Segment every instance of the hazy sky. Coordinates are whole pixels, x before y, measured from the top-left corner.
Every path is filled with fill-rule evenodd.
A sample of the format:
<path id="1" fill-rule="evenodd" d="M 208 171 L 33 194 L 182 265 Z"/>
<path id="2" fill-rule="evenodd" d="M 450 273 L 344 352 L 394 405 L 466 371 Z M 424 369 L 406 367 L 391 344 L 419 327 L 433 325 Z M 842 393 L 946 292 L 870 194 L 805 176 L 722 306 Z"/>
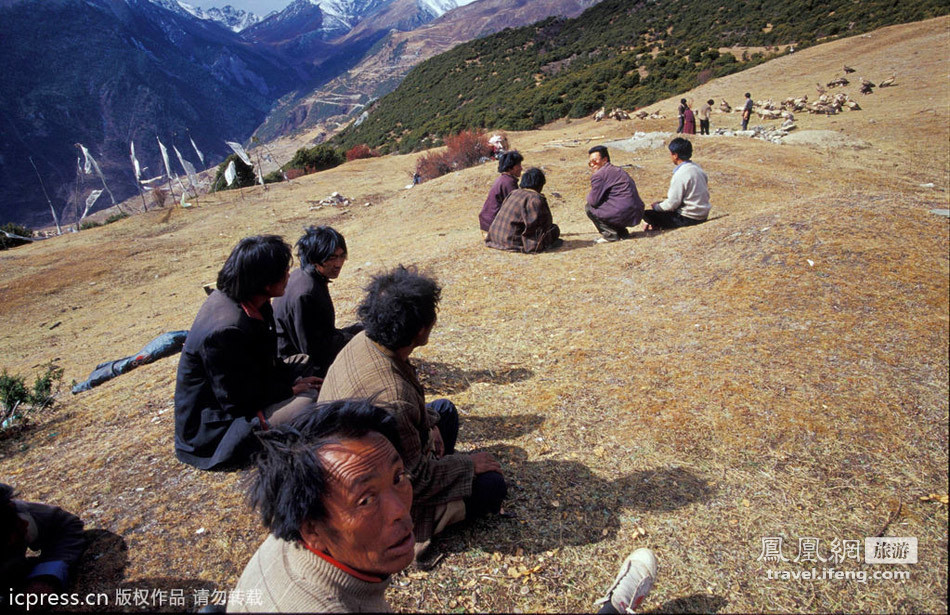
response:
<path id="1" fill-rule="evenodd" d="M 222 7 L 226 5 L 230 5 L 238 9 L 246 10 L 261 16 L 266 15 L 272 11 L 281 10 L 287 6 L 293 0 L 183 0 L 188 4 L 205 9 L 213 7 Z"/>

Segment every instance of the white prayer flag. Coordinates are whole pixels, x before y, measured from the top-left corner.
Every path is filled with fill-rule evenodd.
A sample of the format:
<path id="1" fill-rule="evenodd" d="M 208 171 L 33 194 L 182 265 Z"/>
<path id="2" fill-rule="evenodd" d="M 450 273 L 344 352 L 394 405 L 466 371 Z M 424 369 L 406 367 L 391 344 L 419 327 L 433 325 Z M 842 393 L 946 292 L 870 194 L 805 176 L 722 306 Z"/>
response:
<path id="1" fill-rule="evenodd" d="M 114 197 L 108 188 L 103 174 L 99 166 L 86 147 L 81 144 L 77 143 L 81 150 L 85 158 L 84 167 L 84 172 L 87 174 L 91 174 L 93 170 L 94 170 L 102 182 L 105 190 L 109 195 L 113 205 L 116 204 Z"/>
<path id="2" fill-rule="evenodd" d="M 235 154 L 239 156 L 245 164 L 249 166 L 253 166 L 251 161 L 244 149 L 239 143 L 233 142 L 226 142 L 227 145 L 233 150 Z"/>
<path id="3" fill-rule="evenodd" d="M 233 160 L 231 160 L 228 165 L 225 171 L 225 176 L 228 186 L 232 185 L 235 180 L 236 176 L 236 169 L 235 164 Z"/>
<path id="4" fill-rule="evenodd" d="M 132 164 L 133 164 L 136 180 L 139 181 L 141 180 L 141 170 L 140 165 L 135 155 L 134 141 L 130 141 L 130 155 Z"/>
<path id="5" fill-rule="evenodd" d="M 204 157 L 202 153 L 197 147 L 193 139 L 189 136 L 190 141 L 202 165 L 206 164 L 205 163 Z"/>
<path id="6" fill-rule="evenodd" d="M 83 169 L 85 174 L 92 174 L 93 166 L 96 165 L 95 161 L 86 147 L 81 144 L 77 144 L 80 148 L 83 154 L 84 158 L 84 162 Z"/>
<path id="7" fill-rule="evenodd" d="M 263 186 L 264 185 L 264 181 L 261 169 L 259 164 L 257 170 L 258 180 L 259 184 Z"/>
<path id="8" fill-rule="evenodd" d="M 104 190 L 98 189 L 92 191 L 86 200 L 86 211 L 88 211 L 95 203 Z"/>
<path id="9" fill-rule="evenodd" d="M 188 176 L 189 180 L 196 195 L 197 195 L 197 185 L 198 183 L 194 166 L 190 162 L 183 158 L 182 154 L 178 151 L 176 146 L 172 146 L 178 158 L 180 163 Z"/>
<path id="10" fill-rule="evenodd" d="M 172 173 L 169 162 L 167 150 L 160 140 L 156 137 L 158 144 L 160 148 L 166 172 L 167 177 L 170 179 L 177 177 Z"/>

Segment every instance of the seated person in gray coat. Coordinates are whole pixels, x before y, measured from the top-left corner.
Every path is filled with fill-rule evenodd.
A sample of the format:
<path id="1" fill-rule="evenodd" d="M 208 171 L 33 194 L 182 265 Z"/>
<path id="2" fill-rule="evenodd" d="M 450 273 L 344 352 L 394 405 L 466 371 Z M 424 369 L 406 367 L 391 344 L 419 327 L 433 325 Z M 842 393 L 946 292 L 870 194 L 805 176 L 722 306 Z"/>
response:
<path id="1" fill-rule="evenodd" d="M 707 220 L 711 208 L 709 200 L 708 179 L 706 174 L 699 165 L 691 161 L 692 145 L 690 141 L 684 138 L 674 138 L 669 145 L 670 157 L 675 167 L 666 200 L 651 204 L 652 210 L 646 210 L 643 215 L 645 230 L 670 229 L 699 224 Z"/>
<path id="2" fill-rule="evenodd" d="M 604 146 L 595 146 L 589 150 L 589 167 L 594 171 L 590 181 L 591 188 L 587 198 L 585 212 L 602 236 L 595 241 L 599 243 L 612 242 L 630 237 L 627 227 L 634 227 L 640 223 L 644 209 L 644 203 L 639 195 L 635 182 L 624 170 L 611 164 L 608 149 Z"/>
<path id="3" fill-rule="evenodd" d="M 300 268 L 292 272 L 284 294 L 274 299 L 273 304 L 278 342 L 278 354 L 282 357 L 304 354 L 308 356 L 315 376 L 323 377 L 339 352 L 354 335 L 364 328 L 358 324 L 337 330 L 334 305 L 328 289 L 330 282 L 338 277 L 347 258 L 347 247 L 344 237 L 330 226 L 310 226 L 296 244 Z"/>
<path id="4" fill-rule="evenodd" d="M 328 403 L 260 436 L 262 445 L 250 498 L 270 533 L 242 573 L 236 588 L 249 599 L 227 605 L 230 612 L 391 612 L 384 595 L 393 575 L 407 567 L 413 561 L 415 541 L 410 511 L 413 495 L 411 481 L 400 454 L 397 422 L 389 413 L 365 400 Z"/>
<path id="5" fill-rule="evenodd" d="M 321 380 L 308 374 L 310 361 L 300 355 L 290 363 L 278 359 L 275 327 L 270 300 L 283 294 L 289 277 L 292 250 L 279 236 L 268 235 L 244 238 L 236 246 L 218 274 L 217 288 L 202 305 L 188 334 L 179 362 L 175 393 L 175 451 L 180 460 L 201 469 L 217 469 L 244 464 L 257 447 L 255 431 L 276 424 L 310 408 L 314 404 Z"/>
<path id="6" fill-rule="evenodd" d="M 60 593 L 67 589 L 76 564 L 87 546 L 83 531 L 83 521 L 74 515 L 57 507 L 14 499 L 14 490 L 11 486 L 0 483 L 0 580 L 0 607 L 21 609 L 27 605 L 8 602 L 14 600 L 14 594 L 43 594 Z M 27 549 L 38 554 L 27 558 Z"/>

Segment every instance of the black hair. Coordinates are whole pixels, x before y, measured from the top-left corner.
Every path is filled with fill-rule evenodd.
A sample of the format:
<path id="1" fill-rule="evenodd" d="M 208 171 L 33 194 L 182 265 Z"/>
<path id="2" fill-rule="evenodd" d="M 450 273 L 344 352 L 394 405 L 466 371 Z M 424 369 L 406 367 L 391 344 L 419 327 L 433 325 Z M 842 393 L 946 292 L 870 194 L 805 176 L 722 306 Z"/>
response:
<path id="1" fill-rule="evenodd" d="M 707 104 L 712 105 L 714 104 L 714 100 L 713 99 L 709 99 L 708 101 L 707 99 Z"/>
<path id="2" fill-rule="evenodd" d="M 541 192 L 546 182 L 544 172 L 537 168 L 530 168 L 522 175 L 519 187 L 525 189 L 532 189 Z"/>
<path id="3" fill-rule="evenodd" d="M 609 162 L 610 158 L 607 147 L 602 145 L 598 145 L 593 147 L 589 149 L 588 154 L 598 153 L 601 158 Z"/>
<path id="4" fill-rule="evenodd" d="M 366 335 L 372 340 L 392 350 L 409 346 L 421 330 L 435 323 L 437 308 L 441 295 L 441 289 L 435 280 L 419 273 L 415 268 L 400 265 L 391 271 L 374 276 L 366 288 L 366 296 L 357 309 L 357 315 L 365 327 Z"/>
<path id="5" fill-rule="evenodd" d="M 680 103 L 684 105 L 687 104 L 687 99 L 683 98 L 684 99 L 681 99 Z"/>
<path id="6" fill-rule="evenodd" d="M 523 156 L 516 150 L 510 150 L 501 155 L 498 160 L 498 172 L 503 173 L 512 169 L 523 161 Z"/>
<path id="7" fill-rule="evenodd" d="M 308 271 L 312 271 L 315 265 L 322 265 L 335 253 L 338 248 L 343 250 L 343 255 L 347 256 L 347 249 L 344 237 L 336 230 L 328 226 L 311 226 L 305 229 L 304 234 L 296 243 L 298 259 L 302 268 Z"/>
<path id="8" fill-rule="evenodd" d="M 262 235 L 243 238 L 232 251 L 219 273 L 216 288 L 238 303 L 250 300 L 253 296 L 265 294 L 265 287 L 282 281 L 292 261 L 291 247 L 279 236 L 273 235 Z"/>
<path id="9" fill-rule="evenodd" d="M 751 94 L 747 92 L 743 95 L 747 98 L 751 98 Z"/>
<path id="10" fill-rule="evenodd" d="M 324 500 L 328 492 L 328 473 L 318 453 L 324 446 L 347 439 L 360 439 L 373 432 L 383 435 L 401 455 L 397 426 L 394 418 L 383 408 L 373 405 L 372 400 L 343 400 L 319 405 L 311 411 L 298 416 L 289 423 L 280 425 L 259 434 L 262 447 L 256 458 L 257 470 L 250 483 L 249 502 L 260 514 L 264 525 L 278 538 L 288 541 L 302 540 L 300 526 L 307 520 L 322 521 L 328 516 Z"/>
<path id="11" fill-rule="evenodd" d="M 670 143 L 668 147 L 670 152 L 675 154 L 682 160 L 689 160 L 692 155 L 692 145 L 690 141 L 684 138 L 675 138 Z"/>

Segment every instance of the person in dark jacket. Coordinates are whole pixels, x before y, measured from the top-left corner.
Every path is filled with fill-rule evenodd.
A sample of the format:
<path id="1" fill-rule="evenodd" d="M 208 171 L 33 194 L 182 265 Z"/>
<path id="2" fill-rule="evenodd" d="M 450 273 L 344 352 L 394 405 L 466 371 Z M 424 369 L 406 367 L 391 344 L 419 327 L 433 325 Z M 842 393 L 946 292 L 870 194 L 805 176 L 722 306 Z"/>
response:
<path id="1" fill-rule="evenodd" d="M 76 565 L 86 546 L 83 528 L 83 521 L 76 516 L 57 507 L 14 499 L 15 492 L 11 486 L 0 483 L 0 578 L 3 584 L 0 588 L 0 607 L 11 608 L 24 605 L 7 603 L 6 599 L 22 593 L 35 594 L 60 593 L 67 589 Z M 26 557 L 28 548 L 38 555 Z"/>
<path id="2" fill-rule="evenodd" d="M 563 242 L 560 238 L 560 229 L 553 221 L 553 217 L 545 196 L 541 193 L 546 181 L 544 174 L 540 169 L 532 168 L 525 172 L 518 189 L 508 195 L 493 222 L 485 239 L 486 246 L 501 250 L 535 253 L 560 246 Z"/>
<path id="3" fill-rule="evenodd" d="M 589 166 L 593 171 L 591 178 L 591 188 L 587 197 L 585 211 L 601 235 L 595 242 L 599 243 L 612 242 L 630 237 L 627 227 L 634 227 L 640 223 L 645 205 L 639 194 L 634 180 L 622 169 L 611 164 L 608 149 L 603 145 L 592 147 L 589 151 Z"/>
<path id="4" fill-rule="evenodd" d="M 297 242 L 297 253 L 301 268 L 291 273 L 284 296 L 275 298 L 273 303 L 278 339 L 278 354 L 282 357 L 304 354 L 308 356 L 315 375 L 323 377 L 339 352 L 354 335 L 364 329 L 359 323 L 342 329 L 337 329 L 334 305 L 328 289 L 329 283 L 338 277 L 347 258 L 347 248 L 344 237 L 332 227 L 324 226 L 317 227 L 311 226 Z"/>
<path id="5" fill-rule="evenodd" d="M 518 179 L 522 173 L 523 156 L 516 150 L 511 150 L 501 155 L 498 164 L 498 170 L 500 174 L 493 184 L 479 215 L 479 223 L 484 239 L 503 202 L 510 193 L 518 188 Z"/>
<path id="6" fill-rule="evenodd" d="M 175 451 L 180 460 L 201 469 L 218 469 L 245 464 L 259 445 L 253 431 L 286 421 L 313 406 L 321 381 L 308 374 L 309 362 L 306 357 L 296 357 L 292 364 L 278 359 L 275 327 L 270 299 L 283 295 L 288 281 L 292 250 L 279 236 L 251 236 L 239 242 L 218 274 L 217 287 L 201 307 L 188 334 L 179 363 L 175 394 Z"/>

